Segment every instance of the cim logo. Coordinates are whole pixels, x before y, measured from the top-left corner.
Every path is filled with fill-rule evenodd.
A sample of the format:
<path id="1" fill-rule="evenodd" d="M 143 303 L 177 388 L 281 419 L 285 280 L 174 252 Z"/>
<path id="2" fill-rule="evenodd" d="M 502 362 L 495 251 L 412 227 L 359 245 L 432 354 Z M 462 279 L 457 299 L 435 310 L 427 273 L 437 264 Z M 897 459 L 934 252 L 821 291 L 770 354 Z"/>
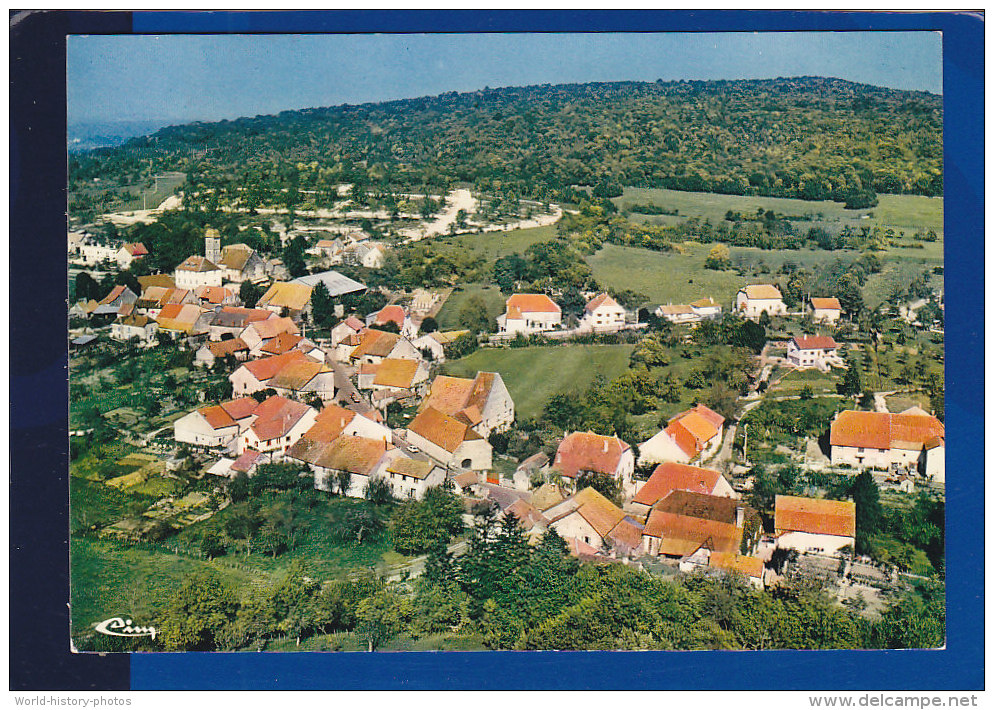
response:
<path id="1" fill-rule="evenodd" d="M 156 628 L 149 626 L 132 626 L 133 621 L 130 619 L 124 619 L 120 617 L 115 617 L 102 621 L 96 625 L 95 630 L 100 633 L 111 636 L 128 637 L 136 637 L 149 636 L 154 640 L 156 633 Z"/>

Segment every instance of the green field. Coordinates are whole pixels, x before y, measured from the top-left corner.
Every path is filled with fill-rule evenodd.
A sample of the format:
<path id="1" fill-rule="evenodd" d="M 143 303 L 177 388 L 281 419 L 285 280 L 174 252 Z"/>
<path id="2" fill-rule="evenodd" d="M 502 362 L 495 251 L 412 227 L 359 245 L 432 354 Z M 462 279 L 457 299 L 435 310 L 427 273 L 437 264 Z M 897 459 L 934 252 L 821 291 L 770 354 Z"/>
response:
<path id="1" fill-rule="evenodd" d="M 448 248 L 469 253 L 490 263 L 503 256 L 515 253 L 523 254 L 528 247 L 536 243 L 550 240 L 556 237 L 556 226 L 548 226 L 514 230 L 505 232 L 500 231 L 475 234 L 465 234 L 453 237 L 435 238 L 432 243 L 443 249 Z"/>
<path id="2" fill-rule="evenodd" d="M 445 363 L 443 369 L 446 374 L 467 377 L 475 375 L 479 371 L 495 371 L 501 374 L 515 404 L 517 419 L 540 416 L 544 405 L 551 395 L 563 391 L 582 393 L 598 373 L 610 380 L 620 375 L 626 370 L 633 345 L 565 345 L 509 349 L 487 348 L 479 350 L 467 357 Z"/>
<path id="3" fill-rule="evenodd" d="M 492 320 L 504 312 L 506 298 L 497 287 L 473 283 L 458 286 L 447 299 L 436 317 L 437 322 L 440 330 L 460 329 L 459 316 L 460 310 L 468 299 L 475 295 L 481 296 L 487 305 L 488 312 Z M 482 234 L 475 238 L 483 238 Z"/>
<path id="4" fill-rule="evenodd" d="M 827 374 L 815 369 L 806 370 L 796 370 L 789 372 L 775 385 L 769 388 L 769 392 L 789 395 L 798 394 L 806 387 L 810 387 L 813 394 L 836 394 L 836 384 L 840 379 L 842 370 L 833 370 Z"/>
<path id="5" fill-rule="evenodd" d="M 914 230 L 930 228 L 941 234 L 943 230 L 943 199 L 911 195 L 879 195 L 878 207 L 865 210 L 846 210 L 842 203 L 830 201 L 808 201 L 796 199 L 686 192 L 663 189 L 635 188 L 627 187 L 622 197 L 614 199 L 620 210 L 630 209 L 631 205 L 648 203 L 662 207 L 678 210 L 679 217 L 699 216 L 715 222 L 723 220 L 726 212 L 755 213 L 760 207 L 787 216 L 811 216 L 820 222 L 848 223 L 857 226 L 877 225 Z M 662 223 L 672 224 L 675 218 L 663 215 Z"/>

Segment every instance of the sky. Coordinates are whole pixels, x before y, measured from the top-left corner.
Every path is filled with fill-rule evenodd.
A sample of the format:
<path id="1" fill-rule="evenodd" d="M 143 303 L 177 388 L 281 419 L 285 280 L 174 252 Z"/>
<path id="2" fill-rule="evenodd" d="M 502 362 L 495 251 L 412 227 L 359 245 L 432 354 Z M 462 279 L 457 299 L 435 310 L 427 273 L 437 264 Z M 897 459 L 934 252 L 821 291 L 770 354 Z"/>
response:
<path id="1" fill-rule="evenodd" d="M 508 86 L 615 81 L 762 79 L 790 76 L 827 76 L 893 88 L 942 92 L 941 35 L 930 32 L 787 32 L 761 33 L 310 35 L 258 35 L 70 36 L 68 44 L 68 123 L 156 120 L 175 122 L 230 119 L 302 108 L 363 103 Z"/>

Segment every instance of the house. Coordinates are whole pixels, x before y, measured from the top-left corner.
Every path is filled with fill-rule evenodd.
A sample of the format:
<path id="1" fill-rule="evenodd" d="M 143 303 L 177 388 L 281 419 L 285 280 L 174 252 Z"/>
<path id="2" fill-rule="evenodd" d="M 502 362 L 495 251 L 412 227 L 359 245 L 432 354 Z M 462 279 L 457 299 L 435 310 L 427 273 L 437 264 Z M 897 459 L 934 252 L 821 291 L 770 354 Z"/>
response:
<path id="1" fill-rule="evenodd" d="M 721 316 L 721 306 L 710 297 L 706 297 L 692 302 L 689 305 L 693 312 L 701 319 L 713 319 Z"/>
<path id="2" fill-rule="evenodd" d="M 269 310 L 279 315 L 284 315 L 296 318 L 300 316 L 309 305 L 312 287 L 304 284 L 292 282 L 277 282 L 272 284 L 258 301 L 255 307 Z"/>
<path id="3" fill-rule="evenodd" d="M 102 299 L 98 303 L 97 308 L 93 311 L 93 315 L 118 315 L 122 307 L 137 303 L 138 297 L 130 288 L 124 285 L 117 285 Z"/>
<path id="4" fill-rule="evenodd" d="M 420 409 L 432 408 L 449 416 L 455 417 L 468 424 L 484 438 L 494 431 L 507 431 L 515 420 L 514 404 L 500 374 L 495 372 L 478 372 L 474 378 L 461 378 L 439 375 L 432 382 L 429 390 Z"/>
<path id="5" fill-rule="evenodd" d="M 343 435 L 356 436 L 373 439 L 378 439 L 386 443 L 392 441 L 392 430 L 381 422 L 351 410 L 332 404 L 327 404 L 318 414 L 314 424 L 303 436 L 314 441 L 330 442 Z"/>
<path id="6" fill-rule="evenodd" d="M 653 556 L 659 556 L 675 561 L 690 557 L 704 546 L 712 553 L 717 552 L 730 554 L 751 552 L 761 527 L 757 513 L 735 499 L 682 490 L 674 490 L 653 506 L 646 521 L 643 539 L 643 552 Z M 747 524 L 752 532 L 747 536 L 745 532 Z"/>
<path id="7" fill-rule="evenodd" d="M 366 375 L 366 380 L 361 373 L 359 379 L 359 389 L 372 389 L 374 392 L 388 390 L 404 390 L 406 394 L 402 394 L 401 398 L 423 394 L 428 378 L 428 368 L 423 362 L 415 360 L 388 358 L 376 365 L 364 364 L 361 368 L 374 368 L 372 375 Z"/>
<path id="8" fill-rule="evenodd" d="M 269 454 L 274 461 L 280 461 L 293 444 L 313 425 L 318 412 L 311 407 L 279 395 L 268 397 L 253 411 L 254 419 L 247 429 L 241 432 L 237 440 L 236 453 L 240 455 L 249 449 L 265 454 Z"/>
<path id="9" fill-rule="evenodd" d="M 693 408 L 681 413 L 670 419 L 666 427 L 648 440 L 639 445 L 640 455 L 640 463 L 659 463 L 670 461 L 689 463 L 694 460 L 703 461 L 716 454 L 722 444 L 724 417 L 700 403 Z"/>
<path id="10" fill-rule="evenodd" d="M 132 314 L 118 320 L 111 324 L 111 338 L 126 341 L 136 338 L 143 344 L 155 344 L 158 326 L 156 322 L 143 315 Z"/>
<path id="11" fill-rule="evenodd" d="M 223 360 L 230 356 L 238 361 L 243 362 L 248 358 L 249 348 L 240 337 L 221 341 L 205 343 L 195 354 L 194 364 L 200 366 L 213 367 L 218 360 Z"/>
<path id="12" fill-rule="evenodd" d="M 136 309 L 155 320 L 163 308 L 169 305 L 181 305 L 188 304 L 197 305 L 197 300 L 192 291 L 185 289 L 179 289 L 172 287 L 151 285 L 145 288 L 136 304 Z"/>
<path id="13" fill-rule="evenodd" d="M 419 500 L 423 497 L 428 488 L 435 487 L 443 484 L 446 478 L 446 470 L 434 462 L 417 460 L 405 457 L 397 457 L 387 464 L 384 471 L 384 478 L 390 485 L 394 497 L 400 499 L 413 498 Z"/>
<path id="14" fill-rule="evenodd" d="M 365 329 L 365 324 L 354 316 L 349 316 L 331 329 L 331 343 L 332 347 L 337 347 L 341 342 L 354 335 L 359 336 Z"/>
<path id="15" fill-rule="evenodd" d="M 260 359 L 244 363 L 229 376 L 234 392 L 239 395 L 249 395 L 257 391 L 272 388 L 279 394 L 291 396 L 308 396 L 315 395 L 328 402 L 334 398 L 334 371 L 322 364 L 315 362 L 298 350 L 293 350 L 284 354 Z"/>
<path id="16" fill-rule="evenodd" d="M 234 477 L 240 474 L 244 474 L 251 477 L 260 463 L 271 461 L 270 457 L 252 449 L 248 449 L 232 462 L 229 467 L 229 476 Z"/>
<path id="17" fill-rule="evenodd" d="M 787 361 L 799 369 L 816 368 L 827 373 L 832 367 L 845 367 L 845 363 L 837 353 L 838 345 L 832 336 L 795 336 L 787 344 Z"/>
<path id="18" fill-rule="evenodd" d="M 300 330 L 290 317 L 277 317 L 270 312 L 271 317 L 264 319 L 252 320 L 237 334 L 249 347 L 252 356 L 263 356 L 262 350 L 269 341 L 283 334 L 294 336 L 299 336 Z"/>
<path id="19" fill-rule="evenodd" d="M 632 502 L 632 510 L 642 515 L 648 515 L 651 508 L 675 490 L 691 491 L 719 497 L 738 498 L 737 494 L 728 482 L 718 471 L 672 462 L 665 462 L 658 465 L 646 482 L 640 486 Z"/>
<path id="20" fill-rule="evenodd" d="M 189 257 L 176 267 L 174 274 L 174 280 L 178 288 L 191 290 L 201 286 L 222 286 L 222 271 L 206 257 L 194 255 Z"/>
<path id="21" fill-rule="evenodd" d="M 214 319 L 209 328 L 209 340 L 218 341 L 226 334 L 234 336 L 241 336 L 244 330 L 251 324 L 255 322 L 279 318 L 269 310 L 263 309 L 246 308 L 235 306 L 224 306 L 218 310 Z M 262 339 L 260 335 L 260 343 Z"/>
<path id="22" fill-rule="evenodd" d="M 682 304 L 675 305 L 671 304 L 658 306 L 655 310 L 655 315 L 676 324 L 698 322 L 701 318 L 693 309 L 690 305 Z"/>
<path id="23" fill-rule="evenodd" d="M 252 423 L 259 402 L 249 396 L 217 404 L 204 406 L 175 421 L 173 425 L 175 441 L 201 447 L 235 449 L 233 445 L 238 435 Z"/>
<path id="24" fill-rule="evenodd" d="M 558 448 L 551 467 L 563 477 L 568 487 L 575 487 L 575 479 L 583 472 L 601 473 L 609 476 L 620 484 L 623 496 L 627 499 L 634 495 L 634 455 L 629 445 L 615 436 L 605 436 L 588 431 L 568 433 L 563 439 Z"/>
<path id="25" fill-rule="evenodd" d="M 531 480 L 536 476 L 540 475 L 544 478 L 549 471 L 551 462 L 547 454 L 542 451 L 539 451 L 521 462 L 517 467 L 512 478 L 514 487 L 519 490 L 524 491 L 528 491 L 531 487 Z"/>
<path id="26" fill-rule="evenodd" d="M 341 262 L 341 255 L 343 247 L 343 242 L 339 239 L 330 240 L 328 239 L 319 239 L 311 251 L 316 255 L 330 259 L 334 263 Z"/>
<path id="27" fill-rule="evenodd" d="M 925 442 L 919 463 L 918 470 L 921 475 L 933 481 L 944 484 L 944 465 L 945 461 L 944 452 L 944 436 L 937 435 Z"/>
<path id="28" fill-rule="evenodd" d="M 419 350 L 407 339 L 400 335 L 369 328 L 358 336 L 358 344 L 351 348 L 347 359 L 356 363 L 362 363 L 377 364 L 388 358 L 421 360 L 422 356 Z M 350 341 L 344 341 L 340 345 L 346 344 Z"/>
<path id="29" fill-rule="evenodd" d="M 376 269 L 382 268 L 385 258 L 385 249 L 382 244 L 367 241 L 350 244 L 344 247 L 342 253 L 342 261 L 347 264 L 363 266 L 367 268 Z"/>
<path id="30" fill-rule="evenodd" d="M 367 325 L 373 327 L 381 327 L 389 323 L 393 323 L 397 328 L 397 332 L 409 338 L 414 337 L 417 332 L 417 328 L 413 323 L 403 307 L 396 304 L 386 306 L 378 312 L 371 314 L 367 317 Z"/>
<path id="31" fill-rule="evenodd" d="M 224 287 L 214 286 L 199 286 L 192 290 L 194 295 L 197 300 L 198 305 L 206 308 L 210 308 L 218 306 L 233 306 L 239 303 L 238 295 L 230 289 Z"/>
<path id="32" fill-rule="evenodd" d="M 820 297 L 811 297 L 809 307 L 814 321 L 823 323 L 833 325 L 838 321 L 841 316 L 841 306 L 838 298 Z"/>
<path id="33" fill-rule="evenodd" d="M 853 548 L 855 543 L 856 523 L 855 502 L 777 495 L 775 502 L 774 528 L 778 548 L 835 555 L 845 547 Z"/>
<path id="34" fill-rule="evenodd" d="M 641 541 L 643 526 L 592 487 L 587 487 L 542 513 L 554 530 L 567 541 L 577 540 L 595 551 L 610 550 L 614 556 L 628 557 L 638 553 Z"/>
<path id="35" fill-rule="evenodd" d="M 935 417 L 916 406 L 899 414 L 884 412 L 865 412 L 849 410 L 839 412 L 831 425 L 830 439 L 832 464 L 887 469 L 894 465 L 909 468 L 928 468 L 928 463 L 932 464 L 932 474 L 944 480 L 944 425 Z"/>
<path id="36" fill-rule="evenodd" d="M 585 305 L 583 315 L 579 323 L 578 330 L 595 333 L 610 332 L 617 332 L 625 327 L 626 310 L 614 299 L 608 293 L 601 293 L 592 299 Z"/>
<path id="37" fill-rule="evenodd" d="M 514 294 L 506 300 L 506 312 L 497 318 L 498 327 L 500 333 L 514 334 L 519 333 L 528 334 L 554 330 L 561 326 L 561 308 L 550 298 L 544 294 Z"/>
<path id="38" fill-rule="evenodd" d="M 423 289 L 417 289 L 413 291 L 410 307 L 411 312 L 417 314 L 425 316 L 431 313 L 432 310 L 440 298 L 440 294 L 436 292 Z"/>
<path id="39" fill-rule="evenodd" d="M 770 316 L 786 315 L 787 309 L 782 299 L 782 294 L 776 286 L 768 284 L 758 284 L 756 285 L 749 285 L 740 290 L 736 297 L 736 310 L 741 314 L 752 319 L 758 319 L 764 311 Z"/>
<path id="40" fill-rule="evenodd" d="M 446 347 L 462 336 L 470 334 L 470 330 L 456 330 L 443 332 L 435 331 L 428 334 L 422 335 L 411 341 L 414 346 L 420 351 L 428 351 L 430 354 L 429 360 L 440 363 L 445 361 L 446 357 Z"/>
<path id="41" fill-rule="evenodd" d="M 148 255 L 148 251 L 142 243 L 125 243 L 116 254 L 116 259 L 118 266 L 122 269 L 128 269 L 131 265 L 133 261 L 138 260 Z"/>
<path id="42" fill-rule="evenodd" d="M 167 274 L 152 274 L 154 275 L 138 276 L 137 279 L 141 288 L 143 296 L 147 288 L 156 287 L 168 289 L 172 289 L 176 287 L 173 277 Z"/>
<path id="43" fill-rule="evenodd" d="M 679 565 L 679 569 L 684 572 L 693 572 L 698 571 L 708 574 L 739 574 L 743 576 L 748 584 L 758 589 L 764 589 L 765 566 L 763 560 L 758 557 L 731 552 L 712 552 L 707 546 L 703 546 L 693 554 L 684 558 Z"/>
<path id="44" fill-rule="evenodd" d="M 199 332 L 208 332 L 209 324 L 201 322 L 201 317 L 205 311 L 199 307 L 191 304 L 168 304 L 160 310 L 156 319 L 160 331 L 167 331 L 180 335 L 193 335 Z"/>
<path id="45" fill-rule="evenodd" d="M 80 257 L 83 263 L 88 266 L 98 266 L 115 262 L 120 248 L 117 244 L 101 244 L 90 238 L 89 238 L 80 243 L 78 251 Z"/>
<path id="46" fill-rule="evenodd" d="M 344 494 L 350 497 L 364 498 L 370 479 L 382 476 L 387 465 L 404 454 L 401 450 L 382 440 L 349 435 L 342 435 L 330 442 L 316 441 L 306 438 L 299 439 L 287 453 L 287 458 L 304 463 L 312 469 L 315 479 L 315 488 L 330 492 L 341 491 L 341 481 L 347 480 Z"/>
<path id="47" fill-rule="evenodd" d="M 240 283 L 247 281 L 255 282 L 265 279 L 265 262 L 255 250 L 243 243 L 226 245 L 221 251 L 217 266 L 222 270 L 222 277 L 225 282 Z"/>
<path id="48" fill-rule="evenodd" d="M 478 433 L 466 422 L 429 407 L 420 411 L 407 427 L 407 441 L 447 467 L 455 467 L 477 471 L 484 471 L 492 468 L 492 448 L 485 438 Z"/>

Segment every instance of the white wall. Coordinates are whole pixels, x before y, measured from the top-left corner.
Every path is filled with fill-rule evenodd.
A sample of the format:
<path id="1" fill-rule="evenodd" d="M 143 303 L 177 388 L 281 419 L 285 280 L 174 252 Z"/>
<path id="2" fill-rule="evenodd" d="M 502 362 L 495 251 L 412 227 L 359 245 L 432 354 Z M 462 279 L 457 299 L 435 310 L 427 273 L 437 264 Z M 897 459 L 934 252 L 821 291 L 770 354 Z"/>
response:
<path id="1" fill-rule="evenodd" d="M 847 545 L 853 547 L 855 542 L 854 537 L 823 535 L 801 532 L 790 532 L 780 535 L 777 539 L 777 547 L 783 549 L 792 549 L 802 552 L 810 551 L 826 554 L 836 554 L 839 550 Z"/>

